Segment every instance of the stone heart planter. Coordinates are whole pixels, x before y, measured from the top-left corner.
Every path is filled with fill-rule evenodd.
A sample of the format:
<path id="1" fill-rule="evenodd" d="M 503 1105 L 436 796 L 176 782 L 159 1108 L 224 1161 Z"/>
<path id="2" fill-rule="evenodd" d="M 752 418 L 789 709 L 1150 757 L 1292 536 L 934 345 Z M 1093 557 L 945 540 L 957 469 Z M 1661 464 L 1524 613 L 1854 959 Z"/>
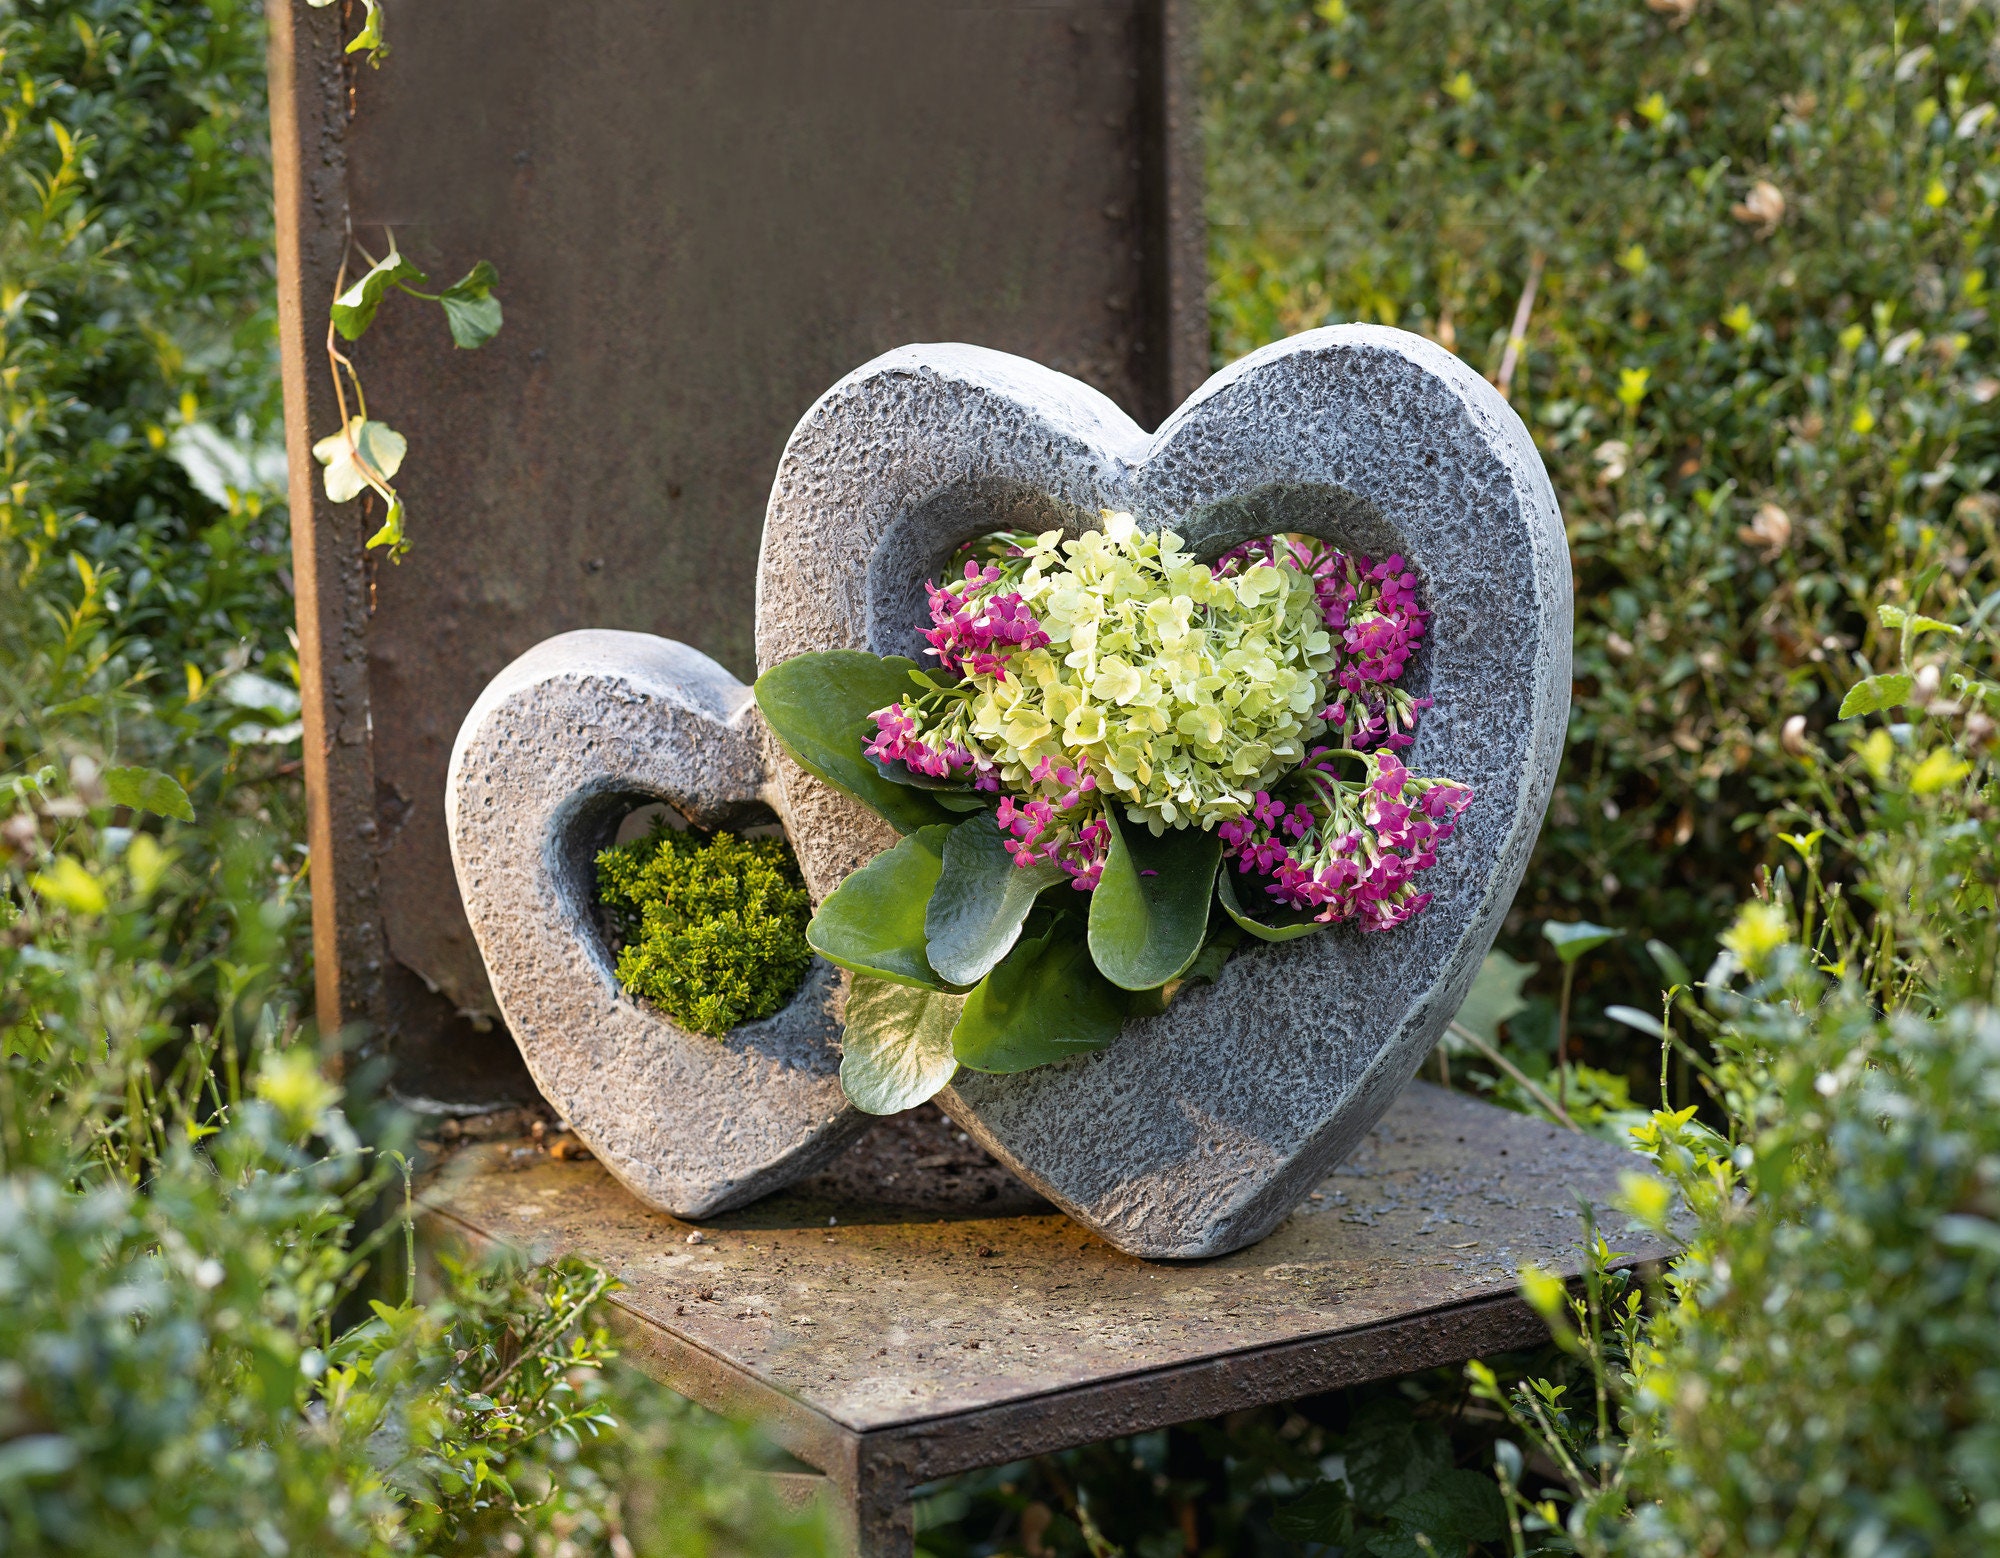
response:
<path id="1" fill-rule="evenodd" d="M 841 648 L 915 654 L 924 587 L 959 541 L 1001 527 L 1082 531 L 1107 507 L 1180 532 L 1204 556 L 1272 530 L 1308 533 L 1377 557 L 1400 551 L 1419 576 L 1432 625 L 1402 684 L 1433 700 L 1407 761 L 1470 784 L 1478 797 L 1425 883 L 1433 905 L 1397 932 L 1368 936 L 1348 927 L 1237 952 L 1214 984 L 1188 987 L 1162 1017 L 1132 1021 L 1110 1049 L 1014 1076 L 963 1073 L 938 1101 L 981 1145 L 1074 1217 L 1130 1253 L 1164 1258 L 1217 1255 L 1260 1239 L 1359 1141 L 1414 1072 L 1461 1001 L 1517 888 L 1551 790 L 1567 717 L 1572 599 L 1566 543 L 1554 496 L 1526 430 L 1494 390 L 1448 352 L 1404 331 L 1345 325 L 1260 350 L 1213 378 L 1151 438 L 1097 391 L 1023 360 L 968 346 L 910 347 L 871 362 L 821 397 L 789 441 L 773 488 L 760 563 L 757 636 L 760 669 L 803 652 Z M 619 995 L 588 922 L 586 816 L 611 817 L 619 796 L 656 795 L 714 814 L 761 794 L 782 816 L 816 902 L 895 837 L 874 815 L 757 741 L 746 691 L 690 650 L 630 635 L 567 635 L 509 667 L 468 718 L 453 764 L 452 829 L 461 885 L 504 1013 L 542 1087 L 626 1183 L 648 1199 L 687 1213 L 737 1204 L 815 1166 L 855 1128 L 834 1084 L 828 972 L 820 965 L 792 1008 L 721 1043 L 685 1034 Z M 589 668 L 564 668 L 565 647 L 587 638 Z"/>

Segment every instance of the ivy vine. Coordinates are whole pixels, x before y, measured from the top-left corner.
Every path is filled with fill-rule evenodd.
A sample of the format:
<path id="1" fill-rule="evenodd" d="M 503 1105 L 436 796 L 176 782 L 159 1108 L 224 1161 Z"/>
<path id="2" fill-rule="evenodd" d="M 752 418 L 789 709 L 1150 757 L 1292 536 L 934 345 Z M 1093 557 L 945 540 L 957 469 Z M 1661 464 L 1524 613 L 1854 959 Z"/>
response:
<path id="1" fill-rule="evenodd" d="M 393 232 L 385 229 L 388 251 L 379 261 L 349 235 L 349 248 L 335 282 L 326 342 L 329 365 L 341 422 L 339 430 L 313 444 L 313 454 L 323 467 L 323 487 L 329 503 L 345 504 L 372 492 L 386 504 L 385 520 L 366 541 L 367 548 L 385 547 L 394 561 L 408 552 L 405 505 L 393 483 L 408 452 L 408 440 L 384 422 L 371 418 L 359 371 L 338 343 L 358 341 L 369 329 L 381 305 L 394 290 L 440 306 L 456 347 L 478 350 L 499 332 L 503 319 L 496 267 L 482 258 L 456 283 L 435 293 L 419 290 L 430 278 L 400 253 Z M 343 52 L 362 55 L 373 68 L 387 56 L 381 0 L 363 0 L 363 23 Z M 348 270 L 355 253 L 368 263 L 368 270 L 349 287 Z M 331 5 L 335 0 L 306 0 L 314 9 Z"/>

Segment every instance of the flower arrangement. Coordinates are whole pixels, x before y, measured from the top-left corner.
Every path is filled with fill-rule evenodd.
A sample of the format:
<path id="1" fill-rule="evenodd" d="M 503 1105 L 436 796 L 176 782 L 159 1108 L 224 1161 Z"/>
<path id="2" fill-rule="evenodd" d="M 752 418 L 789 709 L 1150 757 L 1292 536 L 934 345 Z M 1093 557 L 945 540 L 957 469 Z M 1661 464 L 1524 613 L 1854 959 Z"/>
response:
<path id="1" fill-rule="evenodd" d="M 755 690 L 770 729 L 802 766 L 874 808 L 905 836 L 828 896 L 807 928 L 811 947 L 852 972 L 841 1079 L 856 1105 L 880 1113 L 908 1107 L 944 1087 L 960 1064 L 998 1073 L 1025 1069 L 1110 1044 L 1127 1017 L 1160 1013 L 1190 979 L 1212 978 L 1243 937 L 1283 941 L 1347 921 L 1375 933 L 1406 923 L 1431 901 L 1418 882 L 1473 796 L 1463 784 L 1415 775 L 1399 760 L 1427 703 L 1397 685 L 1429 622 L 1400 556 L 1377 563 L 1305 538 L 1267 535 L 1202 562 L 1171 532 L 1141 533 L 1130 514 L 1105 512 L 1102 529 L 1065 542 L 1061 533 L 996 533 L 967 544 L 929 592 L 928 666 L 849 650 L 797 657 L 767 672 Z"/>

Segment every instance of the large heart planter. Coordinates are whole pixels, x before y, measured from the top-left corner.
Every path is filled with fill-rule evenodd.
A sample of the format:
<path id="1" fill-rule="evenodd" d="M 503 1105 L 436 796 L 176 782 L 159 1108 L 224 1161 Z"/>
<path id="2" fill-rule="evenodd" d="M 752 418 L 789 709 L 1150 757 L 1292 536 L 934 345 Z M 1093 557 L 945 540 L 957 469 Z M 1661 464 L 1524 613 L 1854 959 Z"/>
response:
<path id="1" fill-rule="evenodd" d="M 1214 983 L 1186 987 L 1163 1016 L 1131 1021 L 1112 1047 L 1014 1076 L 962 1072 L 937 1101 L 982 1146 L 1068 1213 L 1126 1251 L 1155 1258 L 1218 1255 L 1260 1239 L 1363 1137 L 1425 1057 L 1464 996 L 1520 881 L 1552 787 L 1568 712 L 1572 602 L 1565 536 L 1553 493 L 1527 431 L 1495 391 L 1454 356 L 1420 337 L 1376 326 L 1316 330 L 1255 353 L 1214 377 L 1150 438 L 1096 390 L 1024 360 L 962 345 L 908 347 L 875 360 L 828 391 L 793 432 L 776 476 L 760 556 L 756 641 L 762 670 L 802 652 L 846 648 L 915 655 L 926 580 L 962 540 L 999 528 L 1085 530 L 1109 507 L 1179 533 L 1203 556 L 1273 530 L 1311 534 L 1374 558 L 1398 551 L 1417 573 L 1432 625 L 1403 683 L 1432 700 L 1406 761 L 1471 785 L 1477 798 L 1425 880 L 1431 908 L 1395 932 L 1368 935 L 1347 927 L 1237 951 Z M 590 909 L 590 859 L 634 799 L 667 799 L 700 821 L 725 820 L 762 801 L 783 820 L 815 902 L 895 838 L 884 822 L 792 763 L 764 734 L 747 690 L 688 648 L 641 635 L 586 632 L 549 641 L 504 671 L 467 718 L 453 756 L 449 810 L 458 880 L 504 1015 L 543 1091 L 616 1174 L 642 1198 L 687 1216 L 739 1205 L 819 1166 L 866 1123 L 840 1098 L 835 1014 L 845 978 L 819 962 L 791 1007 L 718 1041 L 689 1033 L 619 991 Z"/>

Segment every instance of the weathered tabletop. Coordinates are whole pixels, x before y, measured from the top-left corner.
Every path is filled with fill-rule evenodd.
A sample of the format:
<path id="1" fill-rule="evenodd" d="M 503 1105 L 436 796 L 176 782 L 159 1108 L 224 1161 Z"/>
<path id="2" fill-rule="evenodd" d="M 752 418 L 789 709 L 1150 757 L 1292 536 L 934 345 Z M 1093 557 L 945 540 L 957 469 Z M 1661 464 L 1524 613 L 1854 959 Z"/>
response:
<path id="1" fill-rule="evenodd" d="M 611 1302 L 625 1345 L 651 1373 L 708 1406 L 759 1415 L 788 1449 L 826 1472 L 854 1513 L 863 1554 L 909 1552 L 908 1489 L 939 1475 L 1473 1357 L 1543 1335 L 1540 1323 L 1515 1295 L 1515 1270 L 1527 1261 L 1572 1276 L 1580 1269 L 1580 1195 L 1602 1207 L 1632 1159 L 1619 1148 L 1418 1083 L 1300 1210 L 1263 1242 L 1219 1260 L 1160 1264 L 1123 1255 L 1051 1209 L 928 1109 L 879 1125 L 829 1172 L 700 1229 L 637 1203 L 596 1162 L 559 1161 L 514 1141 L 465 1146 L 442 1163 L 424 1197 L 433 1217 L 478 1239 L 591 1257 L 625 1284 Z M 1628 1234 L 1619 1243 L 1637 1261 L 1667 1253 L 1651 1236 Z"/>

